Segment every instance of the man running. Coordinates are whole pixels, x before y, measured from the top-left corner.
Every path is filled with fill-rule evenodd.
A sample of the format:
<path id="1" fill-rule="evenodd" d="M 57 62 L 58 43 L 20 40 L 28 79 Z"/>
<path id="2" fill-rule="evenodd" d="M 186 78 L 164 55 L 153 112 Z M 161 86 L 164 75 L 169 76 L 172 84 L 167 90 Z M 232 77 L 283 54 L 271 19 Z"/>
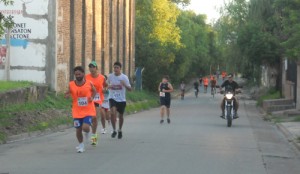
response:
<path id="1" fill-rule="evenodd" d="M 173 92 L 173 88 L 171 84 L 169 82 L 169 78 L 168 76 L 164 76 L 158 87 L 158 89 L 160 97 L 160 106 L 161 104 L 160 113 L 161 119 L 160 123 L 162 124 L 164 121 L 164 117 L 166 111 L 167 117 L 167 121 L 170 125 L 170 110 L 171 98 L 171 94 L 169 93 Z"/>
<path id="2" fill-rule="evenodd" d="M 132 89 L 128 78 L 125 74 L 121 73 L 121 70 L 122 66 L 120 62 L 115 62 L 113 66 L 114 72 L 109 75 L 108 78 L 109 98 L 109 102 L 111 110 L 111 121 L 113 129 L 111 136 L 113 139 L 117 135 L 116 128 L 116 122 L 117 112 L 119 117 L 119 122 L 118 139 L 121 139 L 123 135 L 122 132 L 122 128 L 124 120 L 123 115 L 125 111 L 126 103 L 126 90 L 131 91 Z"/>
<path id="3" fill-rule="evenodd" d="M 83 135 L 82 131 L 85 132 L 85 136 L 86 140 L 89 140 L 89 137 L 90 127 L 92 123 L 92 117 L 96 117 L 96 112 L 93 100 L 96 94 L 96 90 L 92 82 L 88 81 L 84 78 L 85 74 L 84 73 L 84 69 L 80 66 L 78 66 L 73 69 L 76 80 L 69 82 L 69 87 L 67 92 L 65 93 L 65 97 L 69 97 L 71 94 L 72 100 L 72 114 L 74 126 L 76 129 L 76 136 L 79 143 L 79 146 L 76 147 L 78 153 L 81 153 L 85 151 L 83 140 Z"/>
<path id="4" fill-rule="evenodd" d="M 97 132 L 98 120 L 99 114 L 101 117 L 102 128 L 101 132 L 102 134 L 106 133 L 105 120 L 105 116 L 104 111 L 101 106 L 104 99 L 103 88 L 107 86 L 106 85 L 105 77 L 98 72 L 98 67 L 96 62 L 94 61 L 92 61 L 89 65 L 89 70 L 90 72 L 91 73 L 86 75 L 86 80 L 93 82 L 97 92 L 94 98 L 94 102 L 96 109 L 97 116 L 92 118 L 92 127 L 91 144 L 93 145 L 97 145 L 98 139 Z"/>

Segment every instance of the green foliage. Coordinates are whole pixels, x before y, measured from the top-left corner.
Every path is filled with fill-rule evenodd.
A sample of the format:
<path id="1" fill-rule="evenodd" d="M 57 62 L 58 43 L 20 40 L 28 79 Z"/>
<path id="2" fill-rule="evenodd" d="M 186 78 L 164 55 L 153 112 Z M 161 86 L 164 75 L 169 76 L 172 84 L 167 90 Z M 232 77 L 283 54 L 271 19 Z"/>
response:
<path id="1" fill-rule="evenodd" d="M 300 116 L 296 116 L 293 118 L 293 122 L 300 122 Z"/>
<path id="2" fill-rule="evenodd" d="M 13 20 L 13 16 L 9 15 L 10 16 L 4 16 L 0 11 L 0 38 L 2 38 L 3 34 L 4 34 L 6 29 L 10 29 L 13 28 L 14 23 Z M 13 0 L 0 0 L 0 6 L 2 3 L 6 6 L 11 5 L 13 5 Z"/>
<path id="3" fill-rule="evenodd" d="M 266 100 L 273 99 L 277 99 L 281 98 L 280 91 L 277 90 L 273 88 L 272 89 L 268 89 L 270 90 L 265 94 L 259 97 L 258 101 L 257 99 L 257 104 L 258 106 L 262 106 L 263 101 Z"/>
<path id="4" fill-rule="evenodd" d="M 127 92 L 126 94 L 127 100 L 132 101 L 130 102 L 135 102 L 147 100 L 152 100 L 157 98 L 157 96 L 153 93 L 152 93 L 145 91 L 134 91 L 130 92 Z"/>
<path id="5" fill-rule="evenodd" d="M 280 38 L 282 42 L 282 45 L 285 49 L 285 54 L 290 58 L 295 59 L 299 59 L 300 55 L 300 25 L 299 20 L 300 22 L 300 15 L 299 11 L 300 5 L 300 1 L 298 0 L 290 1 L 292 0 L 286 1 L 288 0 L 274 0 L 273 6 L 277 13 L 276 14 L 276 18 L 279 23 L 280 28 L 281 32 L 280 34 Z"/>
<path id="6" fill-rule="evenodd" d="M 32 82 L 24 81 L 1 81 L 0 79 L 0 92 L 4 92 L 6 91 L 15 89 L 20 88 L 28 87 L 33 85 L 33 83 Z"/>
<path id="7" fill-rule="evenodd" d="M 189 3 L 189 1 L 181 0 L 140 0 L 136 2 L 136 67 L 144 67 L 143 76 L 143 88 L 152 91 L 157 91 L 157 87 L 163 75 L 169 75 L 172 84 L 178 84 L 182 79 L 189 78 L 198 77 L 202 74 L 209 73 L 210 67 L 213 64 L 216 70 L 219 53 L 220 53 L 215 43 L 217 35 L 212 29 L 212 28 L 205 23 L 206 17 L 205 15 L 197 15 L 193 12 L 189 11 L 180 11 L 178 7 L 173 3 Z"/>
<path id="8" fill-rule="evenodd" d="M 128 102 L 129 101 L 126 107 L 126 113 L 128 114 L 135 113 L 139 111 L 146 110 L 155 107 L 159 106 L 158 99 L 157 95 L 156 95 L 153 93 L 145 91 L 132 91 L 134 92 L 130 92 L 126 93 L 127 97 Z"/>
<path id="9" fill-rule="evenodd" d="M 66 99 L 63 94 L 59 93 L 60 94 L 49 93 L 44 100 L 34 103 L 27 103 L 14 105 L 10 105 L 0 109 L 0 128 L 10 127 L 15 125 L 15 119 L 18 114 L 13 114 L 18 112 L 37 111 L 41 113 L 44 111 L 51 109 L 54 110 L 67 110 L 67 111 L 71 110 L 71 99 Z M 126 113 L 129 114 L 159 106 L 158 99 L 157 95 L 153 93 L 145 91 L 133 91 L 127 93 L 127 101 Z M 44 130 L 55 128 L 60 125 L 72 125 L 72 117 L 69 115 L 60 115 L 62 116 L 44 119 L 42 121 L 38 121 L 33 118 L 26 116 L 33 122 L 25 127 L 27 131 L 31 132 L 32 131 L 46 131 Z M 0 130 L 0 143 L 5 141 L 8 135 Z"/>
<path id="10" fill-rule="evenodd" d="M 282 55 L 282 47 L 280 41 L 280 37 L 281 31 L 280 26 L 276 17 L 276 11 L 273 7 L 274 0 L 252 0 L 248 1 L 244 0 L 233 0 L 226 4 L 222 11 L 222 16 L 216 24 L 214 28 L 218 31 L 221 50 L 224 60 L 233 65 L 231 71 L 238 71 L 244 74 L 244 76 L 251 77 L 250 80 L 259 79 L 260 77 L 261 71 L 260 67 L 264 65 L 274 67 L 279 67 L 280 62 L 280 58 Z"/>
<path id="11" fill-rule="evenodd" d="M 144 89 L 152 90 L 152 91 L 156 90 L 159 81 L 162 75 L 166 74 L 170 74 L 170 66 L 174 63 L 175 57 L 175 53 L 182 45 L 180 42 L 180 31 L 176 24 L 177 18 L 180 12 L 175 4 L 168 0 L 140 0 L 136 2 L 136 67 L 144 67 L 143 78 L 143 85 Z"/>
<path id="12" fill-rule="evenodd" d="M 3 118 L 7 117 L 7 114 L 12 112 L 21 111 L 25 111 L 40 110 L 40 111 L 48 109 L 67 109 L 71 107 L 71 99 L 69 99 L 65 98 L 63 94 L 61 94 L 49 93 L 43 101 L 35 102 L 36 103 L 28 102 L 23 104 L 19 104 L 9 105 L 2 108 L 1 109 L 0 115 L 0 119 Z"/>

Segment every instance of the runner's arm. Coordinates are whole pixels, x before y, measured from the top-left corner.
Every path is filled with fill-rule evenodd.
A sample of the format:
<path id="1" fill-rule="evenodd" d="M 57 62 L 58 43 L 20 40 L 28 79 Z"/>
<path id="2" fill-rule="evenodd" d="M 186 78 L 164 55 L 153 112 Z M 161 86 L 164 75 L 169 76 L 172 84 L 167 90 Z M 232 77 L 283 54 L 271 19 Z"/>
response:
<path id="1" fill-rule="evenodd" d="M 126 79 L 121 81 L 121 84 L 129 91 L 133 90 L 132 89 L 130 83 L 129 84 L 129 80 L 127 77 Z"/>
<path id="2" fill-rule="evenodd" d="M 92 102 L 97 92 L 95 87 L 92 82 L 90 83 L 91 85 L 92 94 L 90 99 Z"/>
<path id="3" fill-rule="evenodd" d="M 173 87 L 169 82 L 168 85 L 169 90 L 164 90 L 164 92 L 173 92 Z"/>
<path id="4" fill-rule="evenodd" d="M 66 92 L 65 91 L 64 96 L 65 98 L 69 98 L 70 96 L 70 87 L 68 85 L 68 88 Z"/>
<path id="5" fill-rule="evenodd" d="M 158 87 L 158 91 L 161 92 L 160 85 L 161 87 L 161 82 L 160 82 Z"/>

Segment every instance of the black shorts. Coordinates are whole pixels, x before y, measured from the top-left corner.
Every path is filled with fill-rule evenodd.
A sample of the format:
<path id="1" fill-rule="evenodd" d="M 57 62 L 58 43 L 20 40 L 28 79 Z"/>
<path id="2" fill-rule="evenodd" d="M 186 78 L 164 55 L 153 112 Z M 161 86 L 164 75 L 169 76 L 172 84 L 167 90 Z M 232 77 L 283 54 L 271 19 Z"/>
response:
<path id="1" fill-rule="evenodd" d="M 165 97 L 160 97 L 160 105 L 163 106 L 167 106 L 165 107 L 170 108 L 171 100 L 171 98 Z"/>
<path id="2" fill-rule="evenodd" d="M 113 99 L 109 99 L 110 108 L 115 107 L 116 107 L 116 108 L 119 113 L 120 114 L 124 114 L 126 105 L 126 102 L 118 102 Z"/>

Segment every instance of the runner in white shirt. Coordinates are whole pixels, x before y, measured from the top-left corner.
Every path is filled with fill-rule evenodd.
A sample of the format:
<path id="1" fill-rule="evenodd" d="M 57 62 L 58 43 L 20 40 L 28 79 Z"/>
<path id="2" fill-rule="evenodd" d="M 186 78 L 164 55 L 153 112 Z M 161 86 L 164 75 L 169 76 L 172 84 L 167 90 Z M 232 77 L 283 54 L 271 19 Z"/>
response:
<path id="1" fill-rule="evenodd" d="M 113 139 L 117 135 L 116 128 L 116 121 L 117 111 L 119 114 L 119 122 L 118 139 L 122 139 L 122 128 L 124 120 L 123 115 L 125 110 L 126 104 L 126 90 L 131 91 L 131 86 L 128 78 L 125 74 L 121 73 L 121 68 L 122 66 L 120 62 L 115 62 L 113 67 L 114 69 L 114 73 L 110 74 L 108 77 L 109 98 L 109 102 L 111 110 L 111 121 L 113 129 L 112 137 Z"/>

